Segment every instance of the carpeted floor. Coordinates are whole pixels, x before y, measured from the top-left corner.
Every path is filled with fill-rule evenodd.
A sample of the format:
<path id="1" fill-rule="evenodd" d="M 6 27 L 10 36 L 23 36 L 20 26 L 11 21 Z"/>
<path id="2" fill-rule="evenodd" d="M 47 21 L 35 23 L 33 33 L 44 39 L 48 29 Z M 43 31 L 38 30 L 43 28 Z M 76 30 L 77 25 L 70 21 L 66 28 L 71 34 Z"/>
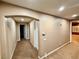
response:
<path id="1" fill-rule="evenodd" d="M 79 42 L 78 38 L 79 39 L 76 35 L 75 37 L 74 35 L 73 42 L 65 46 L 59 50 L 53 53 L 46 58 L 44 59 L 79 59 Z M 76 39 L 76 38 L 77 38 L 78 39 Z"/>
<path id="2" fill-rule="evenodd" d="M 37 59 L 38 55 L 37 50 L 34 49 L 31 44 L 29 40 L 23 40 L 19 42 L 18 43 L 15 50 L 14 54 L 12 59 Z"/>
<path id="3" fill-rule="evenodd" d="M 70 44 L 69 44 L 65 46 L 59 50 L 53 53 L 46 58 L 44 59 L 79 59 L 79 45 L 77 45 L 73 43 L 72 43 Z"/>
<path id="4" fill-rule="evenodd" d="M 79 59 L 79 41 L 75 39 L 73 39 L 75 40 L 71 43 L 67 45 L 55 52 L 50 55 L 46 58 L 44 59 Z M 25 40 L 18 42 L 16 49 L 13 56 L 13 59 L 38 59 L 37 56 L 38 56 L 37 52 L 32 46 L 28 40 L 27 41 Z M 76 37 L 76 36 L 75 35 L 75 37 Z"/>

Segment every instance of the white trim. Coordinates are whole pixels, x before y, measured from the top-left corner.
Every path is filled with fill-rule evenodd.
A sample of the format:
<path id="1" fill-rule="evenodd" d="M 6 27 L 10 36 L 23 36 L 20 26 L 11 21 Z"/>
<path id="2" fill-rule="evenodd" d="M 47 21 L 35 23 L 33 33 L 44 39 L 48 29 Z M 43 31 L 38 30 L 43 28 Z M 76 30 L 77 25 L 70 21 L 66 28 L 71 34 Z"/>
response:
<path id="1" fill-rule="evenodd" d="M 62 45 L 56 49 L 50 52 L 43 56 L 42 57 L 38 56 L 39 59 L 43 59 L 51 54 L 55 52 L 66 45 L 70 43 L 70 41 Z"/>
<path id="2" fill-rule="evenodd" d="M 10 59 L 12 59 L 14 53 L 17 43 L 16 41 L 15 47 L 12 52 Z"/>
<path id="3" fill-rule="evenodd" d="M 39 57 L 38 55 L 38 59 L 41 59 L 40 55 Z"/>
<path id="4" fill-rule="evenodd" d="M 72 42 L 72 22 L 70 22 L 70 42 Z"/>

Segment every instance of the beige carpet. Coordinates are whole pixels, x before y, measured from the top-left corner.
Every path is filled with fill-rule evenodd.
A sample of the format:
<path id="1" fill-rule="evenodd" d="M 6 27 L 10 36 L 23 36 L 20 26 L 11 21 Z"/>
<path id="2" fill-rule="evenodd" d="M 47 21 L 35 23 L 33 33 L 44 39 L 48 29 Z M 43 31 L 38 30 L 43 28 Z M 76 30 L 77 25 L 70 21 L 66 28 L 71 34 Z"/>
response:
<path id="1" fill-rule="evenodd" d="M 15 50 L 14 54 L 12 59 L 37 59 L 38 53 L 37 55 L 37 50 L 34 49 L 30 43 L 30 41 L 28 40 L 23 40 L 19 42 L 18 43 Z"/>
<path id="2" fill-rule="evenodd" d="M 79 59 L 79 41 L 76 40 L 71 43 L 65 46 L 59 50 L 53 53 L 46 58 L 44 59 Z M 37 59 L 37 55 L 38 55 L 36 50 L 32 47 L 29 41 L 24 40 L 20 42 L 18 42 L 18 43 L 14 54 L 13 59 Z M 75 35 L 75 37 L 76 37 L 76 36 Z M 75 41 L 76 41 L 76 42 L 75 43 Z"/>
<path id="3" fill-rule="evenodd" d="M 79 59 L 79 43 L 78 43 L 72 42 L 74 43 L 71 43 L 65 46 L 59 50 L 50 55 L 46 58 L 44 59 Z"/>

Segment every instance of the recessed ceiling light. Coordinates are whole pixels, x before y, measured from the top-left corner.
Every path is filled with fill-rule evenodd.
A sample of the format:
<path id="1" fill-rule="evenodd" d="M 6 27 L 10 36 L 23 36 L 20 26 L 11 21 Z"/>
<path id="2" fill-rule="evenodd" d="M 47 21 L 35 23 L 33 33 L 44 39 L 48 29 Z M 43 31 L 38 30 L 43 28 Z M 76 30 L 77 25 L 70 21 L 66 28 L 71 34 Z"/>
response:
<path id="1" fill-rule="evenodd" d="M 78 14 L 74 14 L 73 16 L 72 14 L 72 17 L 76 17 L 77 15 Z"/>
<path id="2" fill-rule="evenodd" d="M 24 18 L 22 18 L 21 21 L 24 21 Z"/>
<path id="3" fill-rule="evenodd" d="M 61 6 L 58 11 L 60 11 L 60 12 L 64 10 L 65 7 L 63 6 Z"/>

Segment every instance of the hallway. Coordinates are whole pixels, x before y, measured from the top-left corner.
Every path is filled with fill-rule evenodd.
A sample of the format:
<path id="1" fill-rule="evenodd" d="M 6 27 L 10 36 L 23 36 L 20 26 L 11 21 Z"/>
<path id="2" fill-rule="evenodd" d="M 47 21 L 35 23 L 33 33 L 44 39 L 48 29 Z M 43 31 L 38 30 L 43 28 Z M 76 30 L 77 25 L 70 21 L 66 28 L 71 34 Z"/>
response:
<path id="1" fill-rule="evenodd" d="M 46 58 L 44 59 L 79 59 L 79 42 L 75 43 L 77 42 L 72 42 L 74 43 L 71 43 L 65 46 L 57 51 L 50 55 Z"/>
<path id="2" fill-rule="evenodd" d="M 0 59 L 43 59 L 45 58 L 43 57 L 48 57 L 44 59 L 78 59 L 79 59 L 79 9 L 78 11 L 79 5 L 79 0 L 66 0 L 68 1 L 62 0 L 30 0 L 0 0 L 0 29 Z M 52 51 L 57 51 L 53 53 L 52 52 Z M 74 33 L 76 35 L 71 35 Z M 58 48 L 60 47 L 62 47 L 61 49 Z M 63 44 L 67 44 L 65 46 Z M 71 42 L 73 43 L 68 43 Z M 56 49 L 60 49 L 59 50 L 58 50 Z"/>
<path id="3" fill-rule="evenodd" d="M 19 41 L 17 44 L 14 54 L 12 59 L 37 59 L 37 52 L 36 51 L 32 46 L 29 40 L 21 40 L 23 41 Z"/>

